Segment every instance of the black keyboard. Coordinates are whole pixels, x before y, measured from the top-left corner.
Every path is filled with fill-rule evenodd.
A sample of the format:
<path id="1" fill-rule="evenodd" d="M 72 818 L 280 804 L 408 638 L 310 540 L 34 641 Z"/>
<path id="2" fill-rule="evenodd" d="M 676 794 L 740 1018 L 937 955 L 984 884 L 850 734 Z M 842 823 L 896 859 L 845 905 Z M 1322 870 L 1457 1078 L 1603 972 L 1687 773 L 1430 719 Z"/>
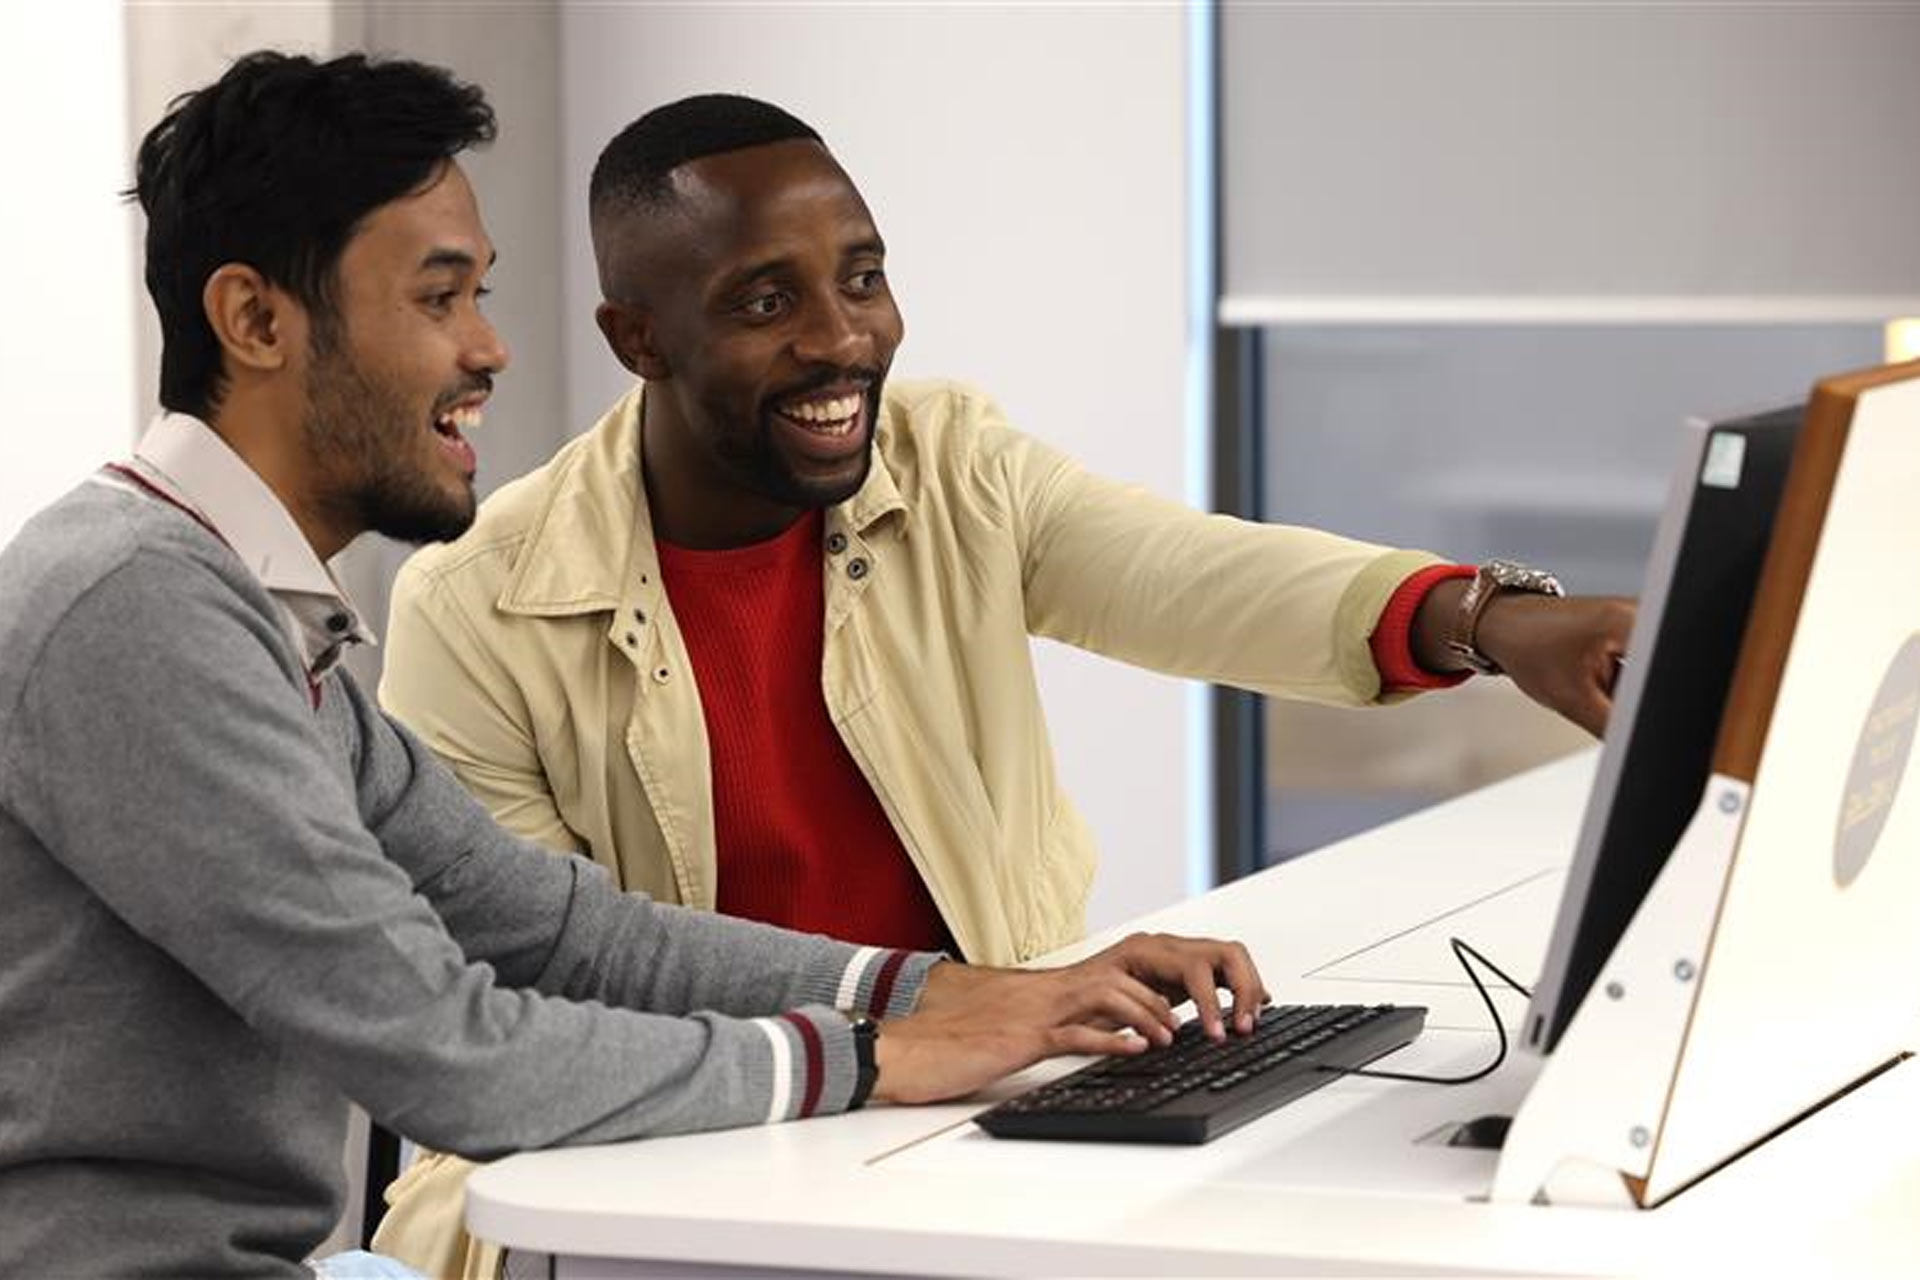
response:
<path id="1" fill-rule="evenodd" d="M 977 1124 L 996 1137 L 1201 1144 L 1340 1077 L 1336 1068 L 1360 1067 L 1414 1040 L 1423 1027 L 1427 1009 L 1416 1006 L 1266 1006 L 1249 1035 L 1229 1034 L 1223 1043 L 1207 1040 L 1196 1018 L 1180 1028 L 1171 1044 L 1131 1056 L 1106 1058 L 1006 1101 L 976 1117 Z"/>

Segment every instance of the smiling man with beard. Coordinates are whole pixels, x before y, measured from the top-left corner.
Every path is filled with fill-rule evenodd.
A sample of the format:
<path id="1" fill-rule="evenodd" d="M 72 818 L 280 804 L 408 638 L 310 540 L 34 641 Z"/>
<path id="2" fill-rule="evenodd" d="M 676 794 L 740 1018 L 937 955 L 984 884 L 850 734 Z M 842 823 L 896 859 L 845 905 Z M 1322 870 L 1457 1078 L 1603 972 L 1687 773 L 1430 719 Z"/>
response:
<path id="1" fill-rule="evenodd" d="M 411 539 L 455 536 L 474 518 L 472 427 L 508 353 L 479 307 L 492 248 L 457 155 L 494 134 L 481 92 L 421 63 L 258 53 L 176 104 L 140 145 L 136 193 L 147 216 L 147 281 L 162 323 L 162 415 L 133 450 L 31 520 L 0 556 L 0 1263 L 2 1276 L 313 1276 L 306 1259 L 340 1217 L 349 1099 L 404 1136 L 470 1156 L 794 1119 L 863 1105 L 956 1097 L 1051 1053 L 1132 1052 L 1171 1039 L 1172 1000 L 1196 999 L 1212 1035 L 1247 1029 L 1265 991 L 1236 944 L 1137 935 L 1080 964 L 1039 973 L 974 970 L 924 950 L 850 945 L 623 894 L 589 861 L 557 858 L 499 828 L 414 738 L 379 712 L 337 661 L 343 646 L 369 638 L 325 561 L 368 529 Z M 394 1274 L 361 1257 L 317 1263 L 321 1275 Z M 1237 1009 L 1224 1018 L 1215 984 L 1232 988 Z"/>
<path id="2" fill-rule="evenodd" d="M 1209 517 L 1098 477 L 1006 423 L 992 402 L 958 383 L 887 381 L 905 327 L 886 278 L 884 240 L 858 190 L 813 129 L 776 106 L 735 95 L 699 95 L 648 112 L 607 144 L 592 175 L 589 209 L 603 299 L 596 314 L 610 352 L 641 381 L 590 430 L 489 500 L 466 537 L 414 556 L 396 584 L 382 697 L 511 828 L 554 849 L 591 855 L 630 890 L 841 936 L 958 950 L 985 963 L 1016 963 L 1077 938 L 1094 861 L 1091 838 L 1056 782 L 1028 648 L 1039 634 L 1145 666 L 1276 694 L 1360 705 L 1392 692 L 1456 682 L 1472 661 L 1501 666 L 1531 695 L 1594 730 L 1606 719 L 1610 678 L 1633 611 L 1624 601 L 1560 598 L 1482 579 L 1457 629 L 1474 570 L 1315 531 Z"/>
<path id="3" fill-rule="evenodd" d="M 975 963 L 1019 963 L 1081 936 L 1094 842 L 1056 780 L 1028 646 L 1038 634 L 1145 666 L 1279 695 L 1358 705 L 1500 665 L 1533 697 L 1597 731 L 1633 612 L 1625 601 L 1553 598 L 1523 572 L 1473 569 L 1312 531 L 1209 517 L 1099 478 L 1007 423 L 991 401 L 956 383 L 886 381 L 904 326 L 887 282 L 884 241 L 857 189 L 812 128 L 775 106 L 735 95 L 701 95 L 650 111 L 609 142 L 592 175 L 589 210 L 603 299 L 596 316 L 610 351 L 641 383 L 545 466 L 495 493 L 466 537 L 414 556 L 396 583 L 382 701 L 436 751 L 506 826 L 553 849 L 592 857 L 630 891 L 802 929 L 907 947 L 955 948 Z M 410 1241 L 443 1269 L 459 1200 L 460 1162 L 433 1158 L 410 1173 L 381 1238 Z"/>

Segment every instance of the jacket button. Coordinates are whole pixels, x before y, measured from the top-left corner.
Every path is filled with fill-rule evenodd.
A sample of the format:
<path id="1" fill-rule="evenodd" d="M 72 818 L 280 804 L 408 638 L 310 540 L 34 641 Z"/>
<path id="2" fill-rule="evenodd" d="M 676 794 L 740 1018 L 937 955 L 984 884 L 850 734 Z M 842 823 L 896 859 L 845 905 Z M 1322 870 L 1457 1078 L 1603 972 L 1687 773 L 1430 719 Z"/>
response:
<path id="1" fill-rule="evenodd" d="M 634 647 L 637 643 L 637 636 L 634 632 L 630 631 L 625 633 L 624 638 L 624 642 L 628 648 Z"/>
<path id="2" fill-rule="evenodd" d="M 633 617 L 636 623 L 644 625 L 646 621 L 646 616 L 643 610 L 635 607 L 632 611 Z"/>
<path id="3" fill-rule="evenodd" d="M 865 558 L 855 557 L 848 563 L 846 572 L 850 578 L 857 580 L 866 576 L 870 565 Z"/>
<path id="4" fill-rule="evenodd" d="M 662 666 L 654 669 L 652 673 L 652 677 L 656 683 L 666 684 L 671 676 L 668 667 Z"/>
<path id="5" fill-rule="evenodd" d="M 825 541 L 826 548 L 829 553 L 837 555 L 845 550 L 847 543 L 846 534 L 837 530 L 828 535 Z"/>

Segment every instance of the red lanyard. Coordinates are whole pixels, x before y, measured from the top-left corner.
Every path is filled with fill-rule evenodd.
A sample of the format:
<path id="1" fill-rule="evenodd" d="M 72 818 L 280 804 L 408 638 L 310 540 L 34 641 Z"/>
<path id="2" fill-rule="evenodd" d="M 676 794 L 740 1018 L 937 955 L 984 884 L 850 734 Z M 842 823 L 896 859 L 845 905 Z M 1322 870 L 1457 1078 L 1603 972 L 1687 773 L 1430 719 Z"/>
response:
<path id="1" fill-rule="evenodd" d="M 200 512 L 153 483 L 133 468 L 119 463 L 107 463 L 103 468 L 134 484 L 151 496 L 172 506 L 186 514 L 233 551 L 232 545 L 217 528 Z"/>
<path id="2" fill-rule="evenodd" d="M 230 550 L 234 550 L 232 545 L 212 522 L 200 512 L 153 483 L 134 469 L 119 463 L 108 463 L 102 468 L 130 482 L 150 496 L 180 510 L 204 528 Z M 321 704 L 321 689 L 318 681 L 308 672 L 307 681 L 310 703 L 317 712 Z"/>

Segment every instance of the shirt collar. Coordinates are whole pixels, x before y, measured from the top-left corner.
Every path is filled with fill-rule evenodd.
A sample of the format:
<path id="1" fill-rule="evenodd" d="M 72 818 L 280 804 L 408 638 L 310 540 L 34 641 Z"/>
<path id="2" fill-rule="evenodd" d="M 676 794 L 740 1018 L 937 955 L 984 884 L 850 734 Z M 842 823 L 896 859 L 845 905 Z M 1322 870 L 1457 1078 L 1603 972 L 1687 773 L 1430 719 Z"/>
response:
<path id="1" fill-rule="evenodd" d="M 135 463 L 142 477 L 168 496 L 198 514 L 209 523 L 281 606 L 289 635 L 315 677 L 334 666 L 345 643 L 375 643 L 375 638 L 342 588 L 302 534 L 289 511 L 260 476 L 211 427 L 187 414 L 167 413 L 155 420 L 134 450 Z"/>

